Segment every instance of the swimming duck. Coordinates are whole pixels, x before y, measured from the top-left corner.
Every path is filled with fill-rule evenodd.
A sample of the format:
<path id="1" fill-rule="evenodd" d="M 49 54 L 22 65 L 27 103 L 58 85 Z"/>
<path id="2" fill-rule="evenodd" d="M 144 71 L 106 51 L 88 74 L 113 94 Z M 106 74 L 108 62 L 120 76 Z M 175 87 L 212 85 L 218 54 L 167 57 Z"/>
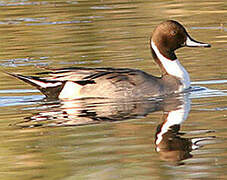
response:
<path id="1" fill-rule="evenodd" d="M 106 98 L 131 98 L 154 97 L 183 92 L 184 91 L 190 88 L 190 78 L 188 73 L 184 67 L 180 63 L 176 56 L 175 51 L 176 50 L 182 47 L 210 47 L 210 45 L 208 44 L 196 41 L 191 38 L 184 27 L 179 22 L 172 20 L 168 20 L 163 22 L 156 27 L 150 40 L 150 46 L 152 55 L 155 61 L 159 65 L 162 74 L 160 77 L 156 77 L 143 71 L 137 69 L 121 68 L 90 68 L 78 67 L 58 69 L 50 69 L 46 72 L 37 73 L 36 76 L 26 76 L 18 74 L 9 74 L 34 86 L 38 89 L 48 98 L 70 99 L 91 97 Z"/>

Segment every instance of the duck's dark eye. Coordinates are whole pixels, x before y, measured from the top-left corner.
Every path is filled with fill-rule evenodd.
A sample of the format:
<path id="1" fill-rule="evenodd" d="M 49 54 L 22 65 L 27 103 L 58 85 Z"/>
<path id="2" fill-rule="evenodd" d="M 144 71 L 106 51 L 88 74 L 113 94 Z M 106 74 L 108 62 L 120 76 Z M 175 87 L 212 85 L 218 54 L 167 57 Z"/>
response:
<path id="1" fill-rule="evenodd" d="M 174 36 L 178 33 L 174 30 L 173 30 L 169 33 L 173 36 Z"/>

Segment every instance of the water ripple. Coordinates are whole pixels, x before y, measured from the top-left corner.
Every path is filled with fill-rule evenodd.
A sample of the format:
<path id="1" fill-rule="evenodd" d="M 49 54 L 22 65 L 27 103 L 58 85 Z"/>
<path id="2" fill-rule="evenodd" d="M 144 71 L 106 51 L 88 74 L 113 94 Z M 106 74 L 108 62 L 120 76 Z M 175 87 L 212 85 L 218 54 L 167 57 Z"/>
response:
<path id="1" fill-rule="evenodd" d="M 27 0 L 18 0 L 20 1 L 16 0 L 12 0 L 9 2 L 0 1 L 0 6 L 20 6 L 35 5 L 40 5 L 49 4 L 45 1 L 37 2 L 38 1 L 30 2 Z"/>
<path id="2" fill-rule="evenodd" d="M 90 20 L 74 20 L 70 21 L 61 21 L 47 22 L 33 23 L 29 23 L 25 25 L 31 26 L 42 25 L 52 25 L 67 24 L 71 24 L 86 23 L 92 23 L 92 21 Z"/>

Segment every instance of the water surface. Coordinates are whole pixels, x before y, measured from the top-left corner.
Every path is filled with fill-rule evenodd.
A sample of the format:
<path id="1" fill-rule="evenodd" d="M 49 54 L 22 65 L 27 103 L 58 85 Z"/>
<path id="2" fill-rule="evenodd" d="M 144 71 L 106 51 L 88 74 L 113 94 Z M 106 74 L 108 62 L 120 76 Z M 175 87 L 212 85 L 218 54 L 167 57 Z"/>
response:
<path id="1" fill-rule="evenodd" d="M 193 38 L 211 44 L 213 48 L 183 48 L 177 51 L 178 58 L 188 71 L 191 77 L 193 87 L 191 92 L 171 97 L 155 99 L 151 98 L 138 101 L 119 102 L 90 99 L 64 102 L 56 101 L 48 101 L 35 89 L 3 73 L 0 73 L 0 105 L 1 141 L 0 178 L 5 180 L 20 179 L 148 179 L 227 179 L 226 171 L 227 105 L 227 83 L 226 62 L 227 51 L 226 1 L 150 1 L 143 2 L 138 0 L 132 1 L 120 0 L 98 1 L 94 0 L 60 1 L 2 0 L 0 4 L 0 70 L 28 75 L 43 71 L 37 66 L 64 67 L 74 66 L 83 67 L 118 67 L 137 68 L 159 76 L 159 70 L 151 58 L 149 47 L 149 38 L 156 25 L 167 19 L 173 19 L 183 23 Z"/>

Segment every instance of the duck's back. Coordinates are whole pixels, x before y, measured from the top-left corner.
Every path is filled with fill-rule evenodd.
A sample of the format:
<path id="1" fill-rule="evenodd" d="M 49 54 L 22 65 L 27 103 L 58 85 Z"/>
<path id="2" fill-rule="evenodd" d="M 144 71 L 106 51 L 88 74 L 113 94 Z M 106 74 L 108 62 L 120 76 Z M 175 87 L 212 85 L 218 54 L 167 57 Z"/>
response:
<path id="1" fill-rule="evenodd" d="M 119 98 L 123 97 L 134 98 L 149 96 L 152 96 L 160 94 L 160 87 L 159 78 L 154 77 L 142 71 L 128 69 L 128 72 L 118 71 L 109 72 L 98 77 L 99 78 L 94 78 L 92 79 L 96 82 L 93 84 L 89 84 L 81 89 L 81 94 L 89 96 L 94 95 L 98 97 L 98 96 L 102 96 L 114 98 Z"/>
<path id="2" fill-rule="evenodd" d="M 48 72 L 38 73 L 47 76 L 39 79 L 41 81 L 45 81 L 48 83 L 55 82 L 59 82 L 63 83 L 62 87 L 56 90 L 60 92 L 54 93 L 61 99 L 70 99 L 88 97 L 116 98 L 137 98 L 149 96 L 157 96 L 162 94 L 162 84 L 159 78 L 151 75 L 143 71 L 138 70 L 134 69 L 121 68 L 115 69 L 117 68 L 67 68 L 63 69 L 52 69 Z M 52 95 L 47 89 L 39 88 L 42 92 L 48 96 Z M 50 91 L 52 88 L 49 88 Z"/>
<path id="3" fill-rule="evenodd" d="M 161 87 L 160 78 L 155 77 L 142 71 L 133 69 L 128 69 L 98 68 L 75 68 L 71 69 L 60 69 L 50 72 L 45 73 L 51 75 L 47 79 L 51 81 L 55 80 L 60 81 L 66 81 L 64 86 L 59 95 L 59 98 L 74 98 L 93 97 L 116 98 L 136 98 L 148 96 L 156 96 L 160 95 L 161 91 Z"/>

